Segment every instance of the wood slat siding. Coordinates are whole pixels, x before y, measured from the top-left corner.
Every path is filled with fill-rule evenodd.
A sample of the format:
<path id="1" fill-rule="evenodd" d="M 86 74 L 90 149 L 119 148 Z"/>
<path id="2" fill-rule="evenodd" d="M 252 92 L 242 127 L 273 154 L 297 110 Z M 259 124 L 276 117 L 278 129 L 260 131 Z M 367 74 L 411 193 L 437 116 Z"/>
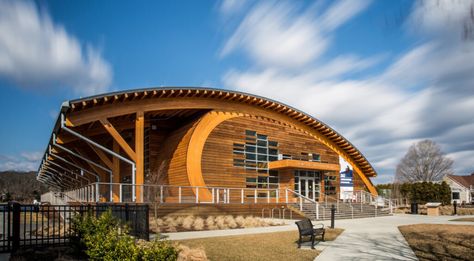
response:
<path id="1" fill-rule="evenodd" d="M 258 173 L 254 170 L 246 170 L 241 167 L 233 167 L 233 143 L 245 143 L 245 130 L 251 130 L 255 131 L 259 134 L 267 135 L 269 140 L 278 142 L 279 153 L 300 156 L 302 152 L 309 153 L 320 153 L 322 161 L 334 164 L 339 164 L 339 156 L 334 152 L 313 138 L 297 130 L 285 125 L 280 124 L 268 119 L 245 117 L 238 117 L 226 121 L 217 126 L 211 133 L 204 147 L 202 162 L 203 176 L 207 186 L 212 186 L 236 187 L 241 188 L 246 186 L 246 177 L 256 177 Z M 280 188 L 287 188 L 294 189 L 293 171 L 289 170 L 280 171 Z"/>
<path id="2" fill-rule="evenodd" d="M 161 132 L 152 132 L 150 135 L 152 141 L 157 141 L 157 143 L 152 145 L 154 147 L 150 147 L 150 164 L 151 168 L 150 175 L 150 183 L 155 184 L 167 184 L 177 186 L 190 186 L 186 168 L 186 155 L 189 141 L 195 126 L 198 121 L 194 120 L 189 123 L 168 134 Z M 183 196 L 191 196 L 192 191 L 183 191 Z M 167 196 L 176 196 L 177 191 L 173 191 Z"/>

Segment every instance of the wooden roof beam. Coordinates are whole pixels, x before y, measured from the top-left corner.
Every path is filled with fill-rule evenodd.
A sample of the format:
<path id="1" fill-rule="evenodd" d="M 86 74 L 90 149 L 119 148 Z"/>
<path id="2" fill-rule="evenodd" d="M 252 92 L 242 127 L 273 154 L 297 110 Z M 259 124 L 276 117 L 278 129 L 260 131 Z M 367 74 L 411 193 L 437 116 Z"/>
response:
<path id="1" fill-rule="evenodd" d="M 161 92 L 158 98 L 163 98 L 161 97 L 165 96 L 167 91 L 165 90 L 161 90 Z"/>
<path id="2" fill-rule="evenodd" d="M 93 150 L 106 166 L 110 169 L 112 169 L 113 165 L 112 164 L 112 160 L 101 150 L 97 148 L 89 143 L 87 143 L 92 150 Z"/>
<path id="3" fill-rule="evenodd" d="M 115 128 L 108 120 L 109 119 L 101 119 L 100 122 L 101 122 L 103 126 L 107 131 L 114 139 L 126 153 L 133 161 L 136 161 L 136 155 L 134 151 L 128 144 L 125 140 Z"/>

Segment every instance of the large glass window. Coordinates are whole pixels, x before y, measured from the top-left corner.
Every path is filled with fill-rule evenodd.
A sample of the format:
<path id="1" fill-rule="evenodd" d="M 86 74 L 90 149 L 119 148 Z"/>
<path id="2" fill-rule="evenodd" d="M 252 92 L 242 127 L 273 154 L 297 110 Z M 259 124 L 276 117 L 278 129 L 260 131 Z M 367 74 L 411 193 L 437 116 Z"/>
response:
<path id="1" fill-rule="evenodd" d="M 252 188 L 278 188 L 279 180 L 277 171 L 270 171 L 268 168 L 268 162 L 278 160 L 278 142 L 274 141 L 268 140 L 268 136 L 251 130 L 245 130 L 245 143 L 233 143 L 234 165 L 236 167 L 241 167 L 247 170 L 255 170 L 257 177 L 250 177 L 246 179 L 247 187 Z"/>

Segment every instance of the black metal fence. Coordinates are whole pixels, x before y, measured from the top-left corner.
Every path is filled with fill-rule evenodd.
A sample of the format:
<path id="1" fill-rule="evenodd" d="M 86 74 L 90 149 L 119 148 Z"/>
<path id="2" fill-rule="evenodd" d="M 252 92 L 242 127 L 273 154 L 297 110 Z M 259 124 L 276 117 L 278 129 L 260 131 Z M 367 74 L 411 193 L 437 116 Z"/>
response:
<path id="1" fill-rule="evenodd" d="M 7 252 L 14 251 L 23 247 L 35 247 L 54 246 L 68 244 L 72 236 L 76 236 L 71 226 L 71 221 L 74 216 L 89 213 L 99 216 L 106 211 L 111 210 L 112 215 L 126 223 L 130 229 L 130 234 L 138 238 L 149 240 L 149 209 L 148 205 L 134 204 L 115 204 L 73 205 L 28 205 L 16 203 L 9 203 L 7 204 L 0 204 L 0 252 Z"/>

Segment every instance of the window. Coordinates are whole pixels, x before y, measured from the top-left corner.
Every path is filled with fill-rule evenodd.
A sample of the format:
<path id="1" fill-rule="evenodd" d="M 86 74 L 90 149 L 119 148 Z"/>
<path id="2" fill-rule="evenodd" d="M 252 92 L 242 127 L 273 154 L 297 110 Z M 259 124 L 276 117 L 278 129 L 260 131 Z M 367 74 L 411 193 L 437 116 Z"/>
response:
<path id="1" fill-rule="evenodd" d="M 256 131 L 246 130 L 245 132 L 246 136 L 256 136 L 257 132 L 256 134 Z"/>
<path id="2" fill-rule="evenodd" d="M 459 200 L 460 198 L 460 192 L 452 192 L 452 199 L 455 200 Z"/>
<path id="3" fill-rule="evenodd" d="M 241 167 L 247 170 L 254 170 L 259 175 L 258 178 L 246 178 L 247 187 L 252 188 L 278 188 L 279 182 L 278 171 L 268 171 L 268 162 L 278 160 L 278 142 L 274 141 L 268 140 L 268 136 L 251 130 L 245 130 L 245 143 L 234 143 L 233 149 L 234 159 L 234 167 Z"/>
<path id="4" fill-rule="evenodd" d="M 311 161 L 319 161 L 317 162 L 321 161 L 320 154 L 316 154 L 314 153 L 313 152 Z"/>

